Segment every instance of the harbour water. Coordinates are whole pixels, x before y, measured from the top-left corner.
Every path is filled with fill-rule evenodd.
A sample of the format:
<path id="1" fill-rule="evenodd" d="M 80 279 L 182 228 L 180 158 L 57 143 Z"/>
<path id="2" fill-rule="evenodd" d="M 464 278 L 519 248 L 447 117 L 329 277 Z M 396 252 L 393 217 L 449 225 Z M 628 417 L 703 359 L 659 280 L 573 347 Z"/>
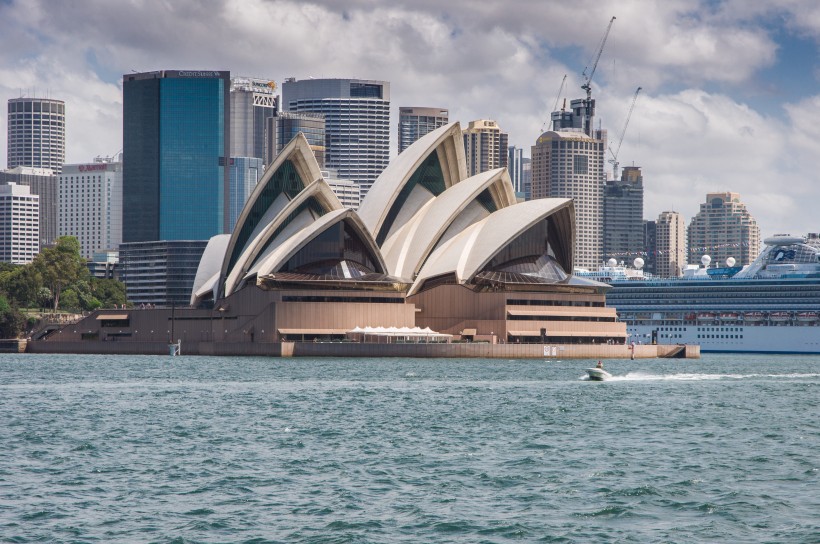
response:
<path id="1" fill-rule="evenodd" d="M 699 360 L 605 361 L 615 380 L 595 384 L 581 378 L 593 361 L 378 359 L 373 360 L 111 356 L 0 355 L 0 542 L 404 542 L 820 542 L 820 356 L 705 355 Z"/>

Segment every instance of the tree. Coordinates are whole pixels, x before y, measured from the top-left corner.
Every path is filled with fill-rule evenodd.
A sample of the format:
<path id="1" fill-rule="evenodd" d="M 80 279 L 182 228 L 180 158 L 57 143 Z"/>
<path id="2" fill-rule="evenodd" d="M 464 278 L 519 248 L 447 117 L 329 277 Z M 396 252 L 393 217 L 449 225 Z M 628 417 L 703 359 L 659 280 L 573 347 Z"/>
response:
<path id="1" fill-rule="evenodd" d="M 25 318 L 16 307 L 12 306 L 4 295 L 0 294 L 0 338 L 17 338 L 22 330 L 25 323 Z"/>
<path id="2" fill-rule="evenodd" d="M 32 263 L 33 267 L 40 275 L 45 285 L 49 287 L 53 295 L 53 308 L 56 312 L 59 305 L 60 294 L 65 287 L 79 280 L 87 278 L 88 274 L 85 261 L 80 254 L 80 244 L 76 237 L 62 236 L 57 239 L 55 246 L 42 250 Z"/>
<path id="3" fill-rule="evenodd" d="M 115 279 L 105 279 L 92 277 L 90 280 L 90 293 L 99 301 L 102 306 L 107 308 L 120 306 L 127 303 L 125 284 Z"/>
<path id="4" fill-rule="evenodd" d="M 32 266 L 13 265 L 11 268 L 3 267 L 0 271 L 0 290 L 5 294 L 9 301 L 18 306 L 25 307 L 32 305 L 39 305 L 40 295 L 42 281 L 37 272 Z M 49 293 L 48 300 L 52 299 Z"/>

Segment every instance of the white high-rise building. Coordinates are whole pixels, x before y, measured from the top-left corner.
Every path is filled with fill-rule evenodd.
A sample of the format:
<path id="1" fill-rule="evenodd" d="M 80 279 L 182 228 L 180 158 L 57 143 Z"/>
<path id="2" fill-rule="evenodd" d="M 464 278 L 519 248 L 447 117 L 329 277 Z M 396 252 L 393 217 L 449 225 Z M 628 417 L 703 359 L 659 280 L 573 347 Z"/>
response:
<path id="1" fill-rule="evenodd" d="M 102 250 L 117 249 L 122 241 L 123 207 L 123 197 L 122 162 L 111 157 L 101 158 L 97 157 L 92 163 L 76 164 L 66 164 L 59 176 L 58 201 L 58 236 L 75 236 L 80 242 L 82 256 L 91 259 L 94 253 Z"/>
<path id="2" fill-rule="evenodd" d="M 65 103 L 60 100 L 41 98 L 17 98 L 8 100 L 8 114 L 7 167 L 11 169 L 20 166 L 36 168 L 49 168 L 58 174 L 65 160 Z"/>
<path id="3" fill-rule="evenodd" d="M 0 186 L 0 262 L 19 264 L 26 264 L 31 262 L 39 252 L 39 196 L 31 194 L 28 186 L 23 186 L 12 183 Z"/>
<path id="4" fill-rule="evenodd" d="M 360 185 L 362 198 L 369 191 L 370 187 L 389 162 L 390 90 L 390 83 L 383 81 L 348 79 L 318 79 L 298 80 L 289 77 L 282 86 L 282 111 L 319 113 L 324 115 L 326 145 L 324 166 L 337 171 L 340 178 L 354 181 Z"/>
<path id="5" fill-rule="evenodd" d="M 507 168 L 516 193 L 524 193 L 523 180 L 523 149 L 513 146 L 508 146 L 508 161 Z"/>

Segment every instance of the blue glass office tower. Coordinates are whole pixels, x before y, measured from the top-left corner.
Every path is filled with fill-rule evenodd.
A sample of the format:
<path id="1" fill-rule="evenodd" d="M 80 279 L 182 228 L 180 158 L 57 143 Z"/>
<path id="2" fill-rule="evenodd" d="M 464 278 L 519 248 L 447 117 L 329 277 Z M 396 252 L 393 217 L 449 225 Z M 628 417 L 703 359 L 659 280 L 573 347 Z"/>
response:
<path id="1" fill-rule="evenodd" d="M 226 158 L 230 157 L 229 116 L 230 71 L 188 71 L 166 70 L 123 75 L 123 243 L 165 240 L 204 240 L 229 230 L 229 170 L 226 166 Z"/>

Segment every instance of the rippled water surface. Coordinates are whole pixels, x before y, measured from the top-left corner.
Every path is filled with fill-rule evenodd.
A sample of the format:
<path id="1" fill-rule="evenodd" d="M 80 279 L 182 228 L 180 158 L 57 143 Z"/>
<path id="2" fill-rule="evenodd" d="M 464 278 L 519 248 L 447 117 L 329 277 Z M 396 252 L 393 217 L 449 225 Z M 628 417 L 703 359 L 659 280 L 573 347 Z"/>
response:
<path id="1" fill-rule="evenodd" d="M 0 542 L 438 542 L 820 542 L 820 357 L 708 355 L 699 360 L 607 361 L 615 380 L 596 384 L 580 378 L 592 361 L 210 358 L 0 355 Z"/>

